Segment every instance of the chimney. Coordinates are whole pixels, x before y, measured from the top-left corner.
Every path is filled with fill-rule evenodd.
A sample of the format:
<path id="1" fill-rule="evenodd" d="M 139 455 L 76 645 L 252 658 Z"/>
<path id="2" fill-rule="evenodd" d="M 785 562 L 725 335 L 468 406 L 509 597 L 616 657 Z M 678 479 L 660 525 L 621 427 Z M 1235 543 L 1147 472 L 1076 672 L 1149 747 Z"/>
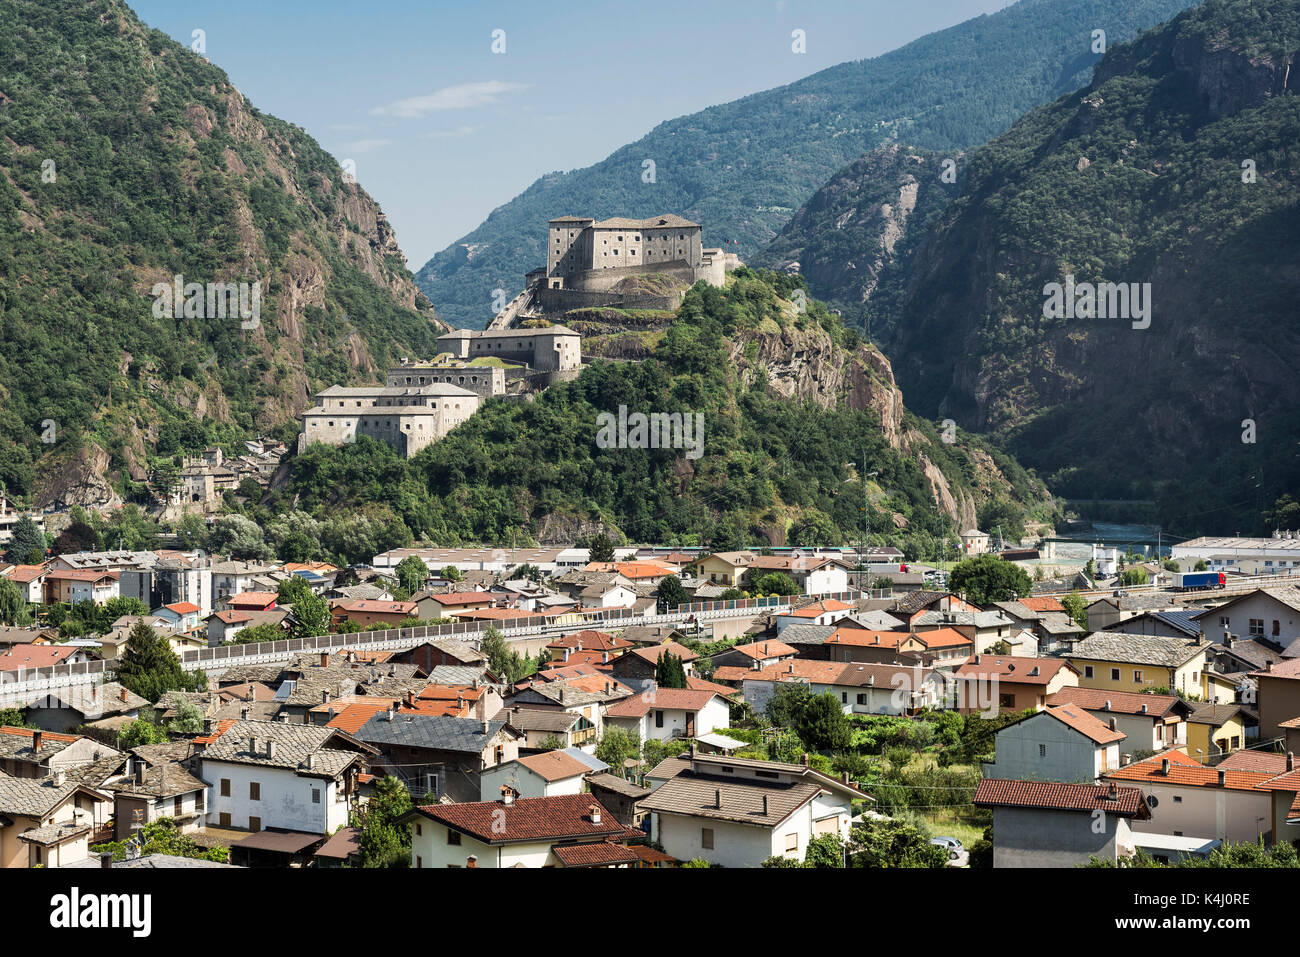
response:
<path id="1" fill-rule="evenodd" d="M 257 738 L 254 736 L 249 736 L 249 753 L 253 755 L 257 755 Z"/>
<path id="2" fill-rule="evenodd" d="M 274 759 L 276 750 L 275 746 L 276 742 L 273 740 L 267 740 L 266 755 L 268 759 Z"/>
<path id="3" fill-rule="evenodd" d="M 601 807 L 597 804 L 592 804 L 589 808 L 590 817 L 593 824 L 599 825 L 601 822 Z"/>
<path id="4" fill-rule="evenodd" d="M 794 666 L 793 663 L 789 663 L 787 669 L 787 673 L 793 674 L 794 670 Z"/>
<path id="5" fill-rule="evenodd" d="M 387 711 L 386 719 L 390 722 L 394 721 L 395 715 L 394 708 L 390 705 Z"/>
<path id="6" fill-rule="evenodd" d="M 415 706 L 416 699 L 416 695 L 414 691 L 408 691 L 407 696 L 407 705 L 411 707 Z"/>
<path id="7" fill-rule="evenodd" d="M 1167 777 L 1170 773 L 1170 769 L 1171 763 L 1169 758 L 1163 758 L 1161 764 L 1161 774 Z"/>
<path id="8" fill-rule="evenodd" d="M 321 703 L 326 704 L 330 699 L 330 692 L 326 689 L 321 691 Z"/>
<path id="9" fill-rule="evenodd" d="M 113 854 L 110 850 L 106 852 L 102 852 L 99 856 L 100 860 L 100 867 L 106 869 L 111 869 L 113 864 Z"/>
<path id="10" fill-rule="evenodd" d="M 144 782 L 145 770 L 144 762 L 142 760 L 136 762 L 134 769 L 134 778 L 136 786 L 143 786 Z"/>
<path id="11" fill-rule="evenodd" d="M 248 720 L 250 712 L 249 707 L 245 706 L 240 709 L 241 720 Z"/>
<path id="12" fill-rule="evenodd" d="M 801 758 L 801 762 L 804 767 L 810 767 L 810 760 L 809 755 L 806 751 Z"/>
<path id="13" fill-rule="evenodd" d="M 330 656 L 328 650 L 320 653 L 320 667 L 329 667 L 330 661 Z"/>
<path id="14" fill-rule="evenodd" d="M 39 730 L 34 730 L 32 736 L 32 748 L 33 752 L 38 752 L 42 749 L 43 741 L 43 733 Z"/>
<path id="15" fill-rule="evenodd" d="M 483 719 L 481 723 L 482 729 L 482 733 L 486 735 L 490 733 L 490 723 L 487 719 Z"/>
<path id="16" fill-rule="evenodd" d="M 477 868 L 477 860 L 476 856 L 471 855 L 466 858 L 466 868 Z"/>
<path id="17" fill-rule="evenodd" d="M 1142 703 L 1140 710 L 1141 714 L 1146 714 L 1148 709 L 1146 703 Z"/>
<path id="18" fill-rule="evenodd" d="M 765 818 L 768 814 L 768 797 L 765 793 L 762 797 L 762 813 Z"/>
<path id="19" fill-rule="evenodd" d="M 500 789 L 502 796 L 501 800 L 504 805 L 509 806 L 513 804 L 516 794 L 513 788 L 507 785 L 502 785 Z"/>
<path id="20" fill-rule="evenodd" d="M 1108 723 L 1110 730 L 1115 731 L 1117 728 L 1117 723 L 1116 718 L 1112 716 Z"/>
<path id="21" fill-rule="evenodd" d="M 562 687 L 558 689 L 558 694 L 559 702 L 564 704 L 565 696 L 565 689 Z"/>
<path id="22" fill-rule="evenodd" d="M 1294 770 L 1294 753 L 1289 751 L 1288 750 L 1286 757 L 1286 769 L 1289 773 Z"/>
<path id="23" fill-rule="evenodd" d="M 126 702 L 128 699 L 128 690 L 124 687 L 120 689 L 119 695 L 121 702 Z"/>
<path id="24" fill-rule="evenodd" d="M 715 788 L 715 809 L 722 809 L 721 792 L 720 788 Z"/>
<path id="25" fill-rule="evenodd" d="M 1218 769 L 1218 783 L 1220 787 L 1226 786 L 1226 770 L 1222 769 Z"/>
<path id="26" fill-rule="evenodd" d="M 973 663 L 977 665 L 981 664 L 981 655 L 978 654 L 974 656 Z"/>
<path id="27" fill-rule="evenodd" d="M 308 752 L 306 759 L 306 766 L 308 770 L 314 770 L 315 760 L 315 752 Z"/>

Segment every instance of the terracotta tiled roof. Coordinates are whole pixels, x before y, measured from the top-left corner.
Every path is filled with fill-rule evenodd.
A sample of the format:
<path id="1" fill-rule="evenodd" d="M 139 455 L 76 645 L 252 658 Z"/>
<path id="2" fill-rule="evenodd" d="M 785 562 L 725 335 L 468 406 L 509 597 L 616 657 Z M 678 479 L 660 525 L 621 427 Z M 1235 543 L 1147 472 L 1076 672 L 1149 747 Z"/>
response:
<path id="1" fill-rule="evenodd" d="M 433 594 L 429 596 L 433 601 L 445 607 L 457 607 L 483 603 L 492 604 L 492 596 L 487 592 L 450 592 L 442 594 Z"/>
<path id="2" fill-rule="evenodd" d="M 727 698 L 741 693 L 740 689 L 706 680 L 693 675 L 687 675 L 687 688 L 696 691 L 708 691 Z"/>
<path id="3" fill-rule="evenodd" d="M 487 844 L 496 844 L 621 836 L 626 829 L 588 793 L 534 798 L 521 798 L 508 805 L 501 801 L 430 805 L 420 806 L 407 815 L 407 819 L 417 814 L 441 823 Z M 599 816 L 599 824 L 593 821 L 593 805 Z"/>
<path id="4" fill-rule="evenodd" d="M 630 864 L 639 860 L 638 854 L 629 847 L 606 841 L 580 844 L 560 845 L 553 848 L 553 852 L 565 867 L 583 867 L 621 865 Z"/>
<path id="5" fill-rule="evenodd" d="M 1032 596 L 1019 599 L 1020 604 L 1033 611 L 1040 612 L 1066 612 L 1065 608 L 1057 598 L 1050 596 Z"/>
<path id="6" fill-rule="evenodd" d="M 1243 749 L 1232 753 L 1217 764 L 1215 769 L 1221 769 L 1260 772 L 1264 772 L 1279 775 L 1286 772 L 1286 755 L 1282 754 Z"/>
<path id="7" fill-rule="evenodd" d="M 1142 794 L 1138 788 L 1083 784 L 986 778 L 979 781 L 973 803 L 978 806 L 1091 812 L 1100 809 L 1126 818 L 1139 815 L 1142 804 Z"/>
<path id="8" fill-rule="evenodd" d="M 630 696 L 607 708 L 605 717 L 640 717 L 655 709 L 672 710 L 699 711 L 717 696 L 714 692 L 682 689 L 658 688 L 651 691 Z"/>
<path id="9" fill-rule="evenodd" d="M 688 648 L 674 641 L 668 641 L 660 644 L 641 648 L 632 649 L 626 653 L 635 655 L 649 662 L 657 663 L 665 653 L 671 653 L 686 662 L 695 661 L 699 656 Z"/>
<path id="10" fill-rule="evenodd" d="M 591 770 L 588 766 L 562 751 L 549 751 L 518 758 L 518 763 L 549 782 L 564 780 L 584 775 Z"/>
<path id="11" fill-rule="evenodd" d="M 221 720 L 217 725 L 213 733 L 197 737 L 193 739 L 193 743 L 197 745 L 210 745 L 220 738 L 225 732 L 239 722 L 235 719 L 228 719 L 226 720 Z"/>
<path id="12" fill-rule="evenodd" d="M 44 565 L 16 565 L 7 572 L 4 576 L 15 582 L 29 583 L 46 574 L 46 569 Z"/>
<path id="13" fill-rule="evenodd" d="M 828 612 L 849 611 L 853 610 L 854 606 L 834 599 L 828 599 L 804 607 L 789 613 L 789 617 L 804 618 L 815 618 Z"/>
<path id="14" fill-rule="evenodd" d="M 25 644 L 11 646 L 0 655 L 0 671 L 13 671 L 46 667 L 58 664 L 75 655 L 80 649 L 76 647 L 69 647 L 57 645 L 44 645 Z"/>
<path id="15" fill-rule="evenodd" d="M 1292 658 L 1274 664 L 1272 668 L 1257 671 L 1250 673 L 1250 677 L 1263 678 L 1282 678 L 1294 680 L 1300 680 L 1300 658 Z"/>
<path id="16" fill-rule="evenodd" d="M 190 602 L 177 602 L 163 606 L 180 615 L 192 614 L 201 611 L 200 607 Z"/>
<path id="17" fill-rule="evenodd" d="M 610 651 L 630 647 L 633 642 L 600 631 L 588 629 L 565 635 L 550 642 L 547 647 L 560 649 L 565 648 L 576 649 L 580 646 L 583 652 L 592 651 Z"/>
<path id="18" fill-rule="evenodd" d="M 790 646 L 778 640 L 762 640 L 746 644 L 733 646 L 730 651 L 738 652 L 756 660 L 775 657 L 785 657 L 797 655 L 797 650 Z"/>
<path id="19" fill-rule="evenodd" d="M 735 666 L 723 666 L 715 668 L 714 674 L 714 678 L 723 681 L 742 681 L 746 678 L 756 673 L 755 669 L 749 667 Z"/>
<path id="20" fill-rule="evenodd" d="M 409 617 L 413 617 L 417 614 L 418 608 L 414 602 L 380 601 L 369 599 L 345 599 L 337 601 L 334 605 L 334 610 L 341 610 L 347 613 L 400 614 Z"/>
<path id="21" fill-rule="evenodd" d="M 1104 745 L 1114 743 L 1125 739 L 1126 735 L 1118 730 L 1112 730 L 1109 726 L 1076 705 L 1062 705 L 1048 709 L 1045 713 L 1083 734 L 1097 744 Z"/>
<path id="22" fill-rule="evenodd" d="M 1266 789 L 1261 786 L 1274 776 L 1266 772 L 1247 771 L 1227 769 L 1223 771 L 1224 783 L 1220 784 L 1220 769 L 1204 766 L 1180 751 L 1169 750 L 1139 762 L 1107 772 L 1103 776 L 1109 779 L 1144 782 L 1150 784 L 1168 783 L 1188 787 L 1204 787 L 1251 791 Z M 1163 769 L 1166 759 L 1169 763 L 1168 773 Z"/>
<path id="23" fill-rule="evenodd" d="M 247 591 L 228 597 L 227 602 L 234 607 L 255 606 L 262 607 L 279 601 L 277 592 L 261 591 Z"/>

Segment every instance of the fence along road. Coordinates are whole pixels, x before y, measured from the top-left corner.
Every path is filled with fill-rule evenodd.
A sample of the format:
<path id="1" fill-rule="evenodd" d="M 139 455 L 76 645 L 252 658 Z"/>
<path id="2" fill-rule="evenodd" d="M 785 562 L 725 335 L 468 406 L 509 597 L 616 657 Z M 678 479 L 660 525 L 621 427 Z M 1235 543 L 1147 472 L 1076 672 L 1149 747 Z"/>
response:
<path id="1" fill-rule="evenodd" d="M 594 627 L 623 628 L 632 625 L 681 624 L 692 617 L 699 622 L 750 616 L 763 612 L 790 610 L 789 599 L 775 597 L 721 602 L 706 602 L 683 605 L 669 613 L 633 614 L 628 608 L 581 612 L 582 621 L 559 624 L 548 622 L 538 623 L 535 618 L 508 619 L 489 623 L 474 621 L 367 632 L 346 633 L 239 645 L 226 645 L 183 651 L 180 656 L 184 671 L 202 670 L 215 674 L 236 666 L 286 663 L 297 654 L 337 649 L 406 650 L 433 638 L 453 638 L 477 645 L 490 624 L 509 642 L 550 635 L 559 635 Z M 0 673 L 0 707 L 14 706 L 38 696 L 53 695 L 63 689 L 100 683 L 115 676 L 117 660 L 109 659 Z M 848 600 L 847 596 L 830 595 L 821 597 Z"/>

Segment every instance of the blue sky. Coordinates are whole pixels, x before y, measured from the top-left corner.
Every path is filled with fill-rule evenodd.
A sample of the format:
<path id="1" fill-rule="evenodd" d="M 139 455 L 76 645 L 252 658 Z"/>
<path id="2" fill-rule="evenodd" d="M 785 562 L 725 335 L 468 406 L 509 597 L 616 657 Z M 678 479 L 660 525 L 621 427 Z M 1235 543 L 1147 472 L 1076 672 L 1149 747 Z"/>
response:
<path id="1" fill-rule="evenodd" d="M 195 29 L 203 29 L 207 55 L 258 108 L 303 127 L 341 161 L 354 160 L 358 180 L 386 211 L 413 270 L 544 174 L 591 165 L 665 120 L 797 79 L 837 63 L 879 55 L 925 34 L 1007 6 L 1006 0 L 745 0 L 739 3 L 679 0 L 647 2 L 564 0 L 559 3 L 384 0 L 131 0 L 141 20 L 189 46 Z M 806 54 L 791 52 L 791 32 L 799 28 L 806 34 Z M 494 30 L 504 30 L 505 53 L 492 53 Z"/>

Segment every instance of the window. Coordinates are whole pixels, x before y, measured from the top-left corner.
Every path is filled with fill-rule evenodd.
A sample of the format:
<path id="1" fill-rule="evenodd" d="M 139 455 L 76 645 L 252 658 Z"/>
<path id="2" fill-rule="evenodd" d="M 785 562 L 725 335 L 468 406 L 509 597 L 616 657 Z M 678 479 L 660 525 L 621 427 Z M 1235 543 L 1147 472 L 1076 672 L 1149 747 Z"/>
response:
<path id="1" fill-rule="evenodd" d="M 251 831 L 256 832 L 260 831 L 262 826 L 260 817 L 250 816 L 248 829 Z"/>
<path id="2" fill-rule="evenodd" d="M 249 787 L 249 800 L 260 800 L 260 782 L 250 782 Z"/>
<path id="3" fill-rule="evenodd" d="M 701 828 L 701 845 L 703 849 L 714 849 L 714 832 L 712 828 Z"/>
<path id="4" fill-rule="evenodd" d="M 1133 674 L 1133 681 L 1136 683 L 1142 683 L 1144 680 L 1143 675 L 1143 671 L 1134 669 Z"/>
<path id="5" fill-rule="evenodd" d="M 1182 796 L 1176 794 L 1173 798 L 1174 804 L 1182 804 Z"/>
<path id="6" fill-rule="evenodd" d="M 502 763 L 504 755 L 504 748 L 501 744 L 494 747 L 494 764 L 498 764 Z"/>
<path id="7" fill-rule="evenodd" d="M 857 694 L 857 705 L 867 705 L 867 696 L 864 694 Z"/>
<path id="8" fill-rule="evenodd" d="M 1264 632 L 1264 619 L 1253 619 L 1253 618 L 1249 620 L 1249 631 L 1251 635 L 1263 636 Z"/>
<path id="9" fill-rule="evenodd" d="M 841 695 L 842 703 L 848 703 L 848 696 L 847 692 L 842 692 Z"/>
<path id="10" fill-rule="evenodd" d="M 663 710 L 656 710 L 655 715 L 655 726 L 661 729 L 664 725 L 664 714 Z"/>
<path id="11" fill-rule="evenodd" d="M 1039 743 L 1039 757 L 1046 757 L 1046 745 Z"/>
<path id="12" fill-rule="evenodd" d="M 457 846 L 461 845 L 461 834 L 448 828 L 447 833 L 447 845 Z"/>
<path id="13" fill-rule="evenodd" d="M 799 847 L 798 840 L 798 833 L 794 832 L 786 835 L 786 844 L 785 849 L 787 853 L 793 852 L 797 852 Z"/>
<path id="14" fill-rule="evenodd" d="M 231 827 L 231 815 L 227 812 L 221 812 L 219 815 L 219 826 L 228 828 Z"/>
<path id="15" fill-rule="evenodd" d="M 321 792 L 319 788 L 312 788 L 312 804 L 320 804 Z"/>
<path id="16" fill-rule="evenodd" d="M 1272 635 L 1276 637 L 1280 635 L 1280 620 L 1274 619 L 1272 623 Z"/>
<path id="17" fill-rule="evenodd" d="M 1115 681 L 1120 681 L 1120 668 L 1112 668 L 1110 671 L 1110 680 Z"/>
<path id="18" fill-rule="evenodd" d="M 220 795 L 224 797 L 229 797 L 231 794 L 231 780 L 223 778 L 220 782 Z"/>
<path id="19" fill-rule="evenodd" d="M 180 817 L 183 812 L 183 796 L 178 795 L 173 798 L 173 817 Z"/>
<path id="20" fill-rule="evenodd" d="M 1219 616 L 1219 625 L 1226 628 L 1230 625 L 1229 616 Z"/>
<path id="21" fill-rule="evenodd" d="M 1085 678 L 1094 678 L 1094 667 L 1089 665 L 1084 667 L 1084 674 Z"/>
<path id="22" fill-rule="evenodd" d="M 999 707 L 1002 708 L 1015 709 L 1015 698 L 1014 694 L 999 694 Z"/>
<path id="23" fill-rule="evenodd" d="M 417 869 L 422 867 L 422 857 L 417 854 L 416 859 L 416 863 L 415 865 Z"/>

